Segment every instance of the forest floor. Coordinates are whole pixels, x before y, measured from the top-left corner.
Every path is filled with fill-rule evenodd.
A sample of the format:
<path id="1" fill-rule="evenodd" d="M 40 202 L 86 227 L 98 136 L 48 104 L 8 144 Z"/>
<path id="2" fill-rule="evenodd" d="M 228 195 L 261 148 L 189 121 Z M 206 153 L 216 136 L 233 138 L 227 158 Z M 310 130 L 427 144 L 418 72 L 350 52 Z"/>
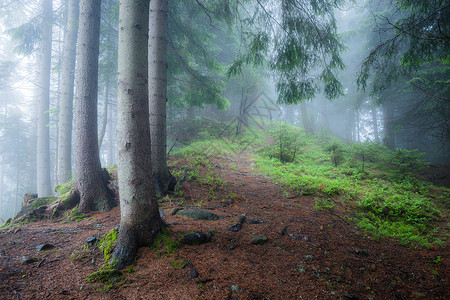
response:
<path id="1" fill-rule="evenodd" d="M 0 230 L 0 299 L 450 299 L 450 279 L 449 248 L 415 249 L 401 245 L 393 239 L 376 239 L 362 232 L 342 216 L 349 214 L 343 207 L 336 206 L 331 210 L 316 210 L 314 196 L 287 197 L 281 188 L 255 169 L 250 153 L 237 157 L 214 157 L 211 161 L 216 173 L 225 183 L 213 191 L 195 181 L 188 181 L 183 184 L 182 195 L 164 198 L 162 204 L 170 230 L 176 237 L 196 231 L 215 232 L 212 241 L 199 245 L 183 245 L 173 254 L 164 255 L 150 248 L 140 248 L 137 264 L 107 284 L 87 282 L 86 278 L 104 263 L 103 254 L 91 249 L 84 259 L 72 260 L 70 256 L 84 245 L 89 236 L 102 237 L 119 224 L 119 207 L 107 213 L 91 213 L 81 221 L 67 223 L 65 218 L 41 221 L 14 228 Z M 171 212 L 177 207 L 200 209 L 220 215 L 218 220 L 194 220 Z M 237 233 L 226 229 L 236 222 L 244 213 L 247 219 Z M 53 244 L 54 248 L 39 253 L 35 247 L 45 243 Z M 261 244 L 252 244 L 254 236 L 266 236 L 268 241 Z M 35 263 L 25 264 L 21 262 L 23 256 L 36 258 Z M 178 159 L 178 165 L 183 165 L 183 159 Z"/>

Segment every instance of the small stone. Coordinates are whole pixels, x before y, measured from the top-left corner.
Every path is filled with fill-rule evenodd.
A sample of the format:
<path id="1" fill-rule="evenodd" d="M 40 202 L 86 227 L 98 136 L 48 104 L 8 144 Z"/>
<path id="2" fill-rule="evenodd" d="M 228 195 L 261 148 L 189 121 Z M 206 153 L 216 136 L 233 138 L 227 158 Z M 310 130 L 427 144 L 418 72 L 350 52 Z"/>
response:
<path id="1" fill-rule="evenodd" d="M 17 227 L 19 228 L 17 228 L 12 232 L 15 234 L 16 234 L 21 231 L 21 228 Z"/>
<path id="2" fill-rule="evenodd" d="M 209 242 L 211 240 L 210 239 L 205 233 L 201 232 L 196 232 L 189 234 L 185 234 L 182 239 L 182 241 L 184 244 L 191 245 L 198 245 Z"/>
<path id="3" fill-rule="evenodd" d="M 176 213 L 179 215 L 180 215 L 188 217 L 192 219 L 201 220 L 215 220 L 219 219 L 219 216 L 213 213 L 200 210 L 181 210 Z"/>
<path id="4" fill-rule="evenodd" d="M 238 246 L 234 245 L 236 244 L 230 243 L 226 246 L 231 250 L 232 250 L 236 248 Z"/>
<path id="5" fill-rule="evenodd" d="M 265 236 L 261 236 L 253 235 L 252 238 L 252 244 L 259 245 L 261 245 L 266 243 L 270 240 Z"/>
<path id="6" fill-rule="evenodd" d="M 38 245 L 36 248 L 36 251 L 39 251 L 37 252 L 47 250 L 55 247 L 54 245 L 50 244 L 40 244 L 42 245 Z"/>
<path id="7" fill-rule="evenodd" d="M 190 272 L 189 273 L 191 278 L 193 279 L 198 277 L 199 275 L 198 271 L 195 269 L 190 269 Z"/>
<path id="8" fill-rule="evenodd" d="M 363 250 L 353 249 L 349 249 L 349 253 L 350 252 L 354 254 L 366 257 L 370 255 L 365 251 Z"/>
<path id="9" fill-rule="evenodd" d="M 264 220 L 251 219 L 246 222 L 249 224 L 258 224 L 267 223 L 270 221 Z"/>
<path id="10" fill-rule="evenodd" d="M 227 230 L 234 232 L 238 232 L 241 228 L 242 227 L 241 223 L 234 223 L 236 224 L 229 225 L 227 228 Z"/>
<path id="11" fill-rule="evenodd" d="M 286 226 L 282 228 L 280 232 L 280 235 L 285 235 L 289 226 Z"/>
<path id="12" fill-rule="evenodd" d="M 89 236 L 86 240 L 86 241 L 89 246 L 90 247 L 94 245 L 97 240 L 96 236 Z"/>
<path id="13" fill-rule="evenodd" d="M 240 224 L 243 224 L 244 223 L 246 219 L 246 215 L 244 214 L 240 216 L 238 220 L 239 225 Z"/>
<path id="14" fill-rule="evenodd" d="M 23 256 L 21 260 L 21 263 L 25 264 L 29 264 L 39 261 L 36 258 L 28 257 Z"/>

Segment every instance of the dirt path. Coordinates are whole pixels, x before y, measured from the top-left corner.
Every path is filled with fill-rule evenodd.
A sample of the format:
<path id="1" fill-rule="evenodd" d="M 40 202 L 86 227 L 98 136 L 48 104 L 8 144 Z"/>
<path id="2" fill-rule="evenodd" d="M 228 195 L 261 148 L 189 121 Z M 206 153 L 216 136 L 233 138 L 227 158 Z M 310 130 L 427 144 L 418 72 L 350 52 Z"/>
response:
<path id="1" fill-rule="evenodd" d="M 255 170 L 247 154 L 239 158 L 212 159 L 217 175 L 226 181 L 226 186 L 214 192 L 214 201 L 208 194 L 207 187 L 191 181 L 183 185 L 184 196 L 164 201 L 163 207 L 172 231 L 179 235 L 195 231 L 215 232 L 211 242 L 195 246 L 183 246 L 173 255 L 160 257 L 148 248 L 141 249 L 139 260 L 130 273 L 126 273 L 119 287 L 108 288 L 102 283 L 86 283 L 85 278 L 103 263 L 98 253 L 93 264 L 91 256 L 83 260 L 73 261 L 69 258 L 71 253 L 84 244 L 87 237 L 101 235 L 115 227 L 119 222 L 118 208 L 109 213 L 95 214 L 80 222 L 68 224 L 41 222 L 24 226 L 17 232 L 0 231 L 0 299 L 370 299 L 449 299 L 449 248 L 432 250 L 416 250 L 405 247 L 392 240 L 376 240 L 365 235 L 341 217 L 343 208 L 336 205 L 333 212 L 316 210 L 314 196 L 287 198 L 278 186 Z M 214 221 L 200 221 L 169 213 L 176 207 L 190 207 L 209 211 L 223 217 Z M 228 231 L 227 227 L 236 222 L 243 213 L 247 218 L 238 232 Z M 44 243 L 54 244 L 55 248 L 37 253 L 34 247 Z M 34 256 L 39 260 L 31 264 L 19 263 L 23 256 Z M 254 236 L 265 236 L 268 240 L 262 244 L 252 244 Z"/>

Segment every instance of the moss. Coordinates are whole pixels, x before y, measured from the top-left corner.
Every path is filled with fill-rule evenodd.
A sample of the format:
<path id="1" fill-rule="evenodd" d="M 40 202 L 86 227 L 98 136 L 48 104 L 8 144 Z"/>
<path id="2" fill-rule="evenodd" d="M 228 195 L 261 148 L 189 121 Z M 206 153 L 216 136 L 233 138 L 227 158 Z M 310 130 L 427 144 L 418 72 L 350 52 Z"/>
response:
<path id="1" fill-rule="evenodd" d="M 78 211 L 78 206 L 77 206 L 71 210 L 67 215 L 67 221 L 72 222 L 78 222 L 84 219 L 86 216 L 85 214 Z"/>
<path id="2" fill-rule="evenodd" d="M 30 207 L 32 208 L 30 209 L 36 209 L 43 206 L 47 206 L 51 204 L 57 200 L 57 198 L 53 197 L 46 197 L 42 198 L 38 198 L 32 202 L 31 203 Z"/>
<path id="3" fill-rule="evenodd" d="M 117 238 L 118 237 L 118 233 L 116 229 L 113 229 L 107 233 L 104 238 L 99 241 L 98 243 L 98 247 L 102 252 L 106 261 L 107 261 L 111 258 L 111 254 L 113 251 L 115 247 Z"/>
<path id="4" fill-rule="evenodd" d="M 13 219 L 11 218 L 10 218 L 6 220 L 2 226 L 0 226 L 0 228 L 8 228 L 11 224 Z"/>
<path id="5" fill-rule="evenodd" d="M 170 230 L 165 227 L 161 230 L 161 233 L 156 237 L 152 246 L 151 245 L 151 250 L 153 250 L 157 251 L 158 258 L 159 257 L 166 256 L 177 252 L 180 244 L 180 241 L 175 238 Z"/>
<path id="6" fill-rule="evenodd" d="M 101 268 L 91 274 L 87 276 L 87 281 L 92 283 L 97 282 L 111 284 L 115 284 L 119 282 L 123 276 L 122 272 L 121 272 L 108 263 L 105 263 Z M 109 286 L 110 289 L 113 286 Z"/>

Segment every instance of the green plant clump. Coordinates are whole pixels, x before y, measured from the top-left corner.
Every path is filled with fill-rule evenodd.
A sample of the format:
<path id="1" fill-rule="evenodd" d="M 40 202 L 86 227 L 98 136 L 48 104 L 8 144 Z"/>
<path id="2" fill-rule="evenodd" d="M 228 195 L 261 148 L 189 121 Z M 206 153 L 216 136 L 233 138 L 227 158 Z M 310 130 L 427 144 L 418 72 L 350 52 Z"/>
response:
<path id="1" fill-rule="evenodd" d="M 112 255 L 112 253 L 115 247 L 117 238 L 118 237 L 118 233 L 116 229 L 113 229 L 107 233 L 104 238 L 100 239 L 98 243 L 97 244 L 98 247 L 104 255 L 105 261 L 109 261 Z"/>
<path id="2" fill-rule="evenodd" d="M 163 228 L 161 232 L 155 239 L 153 244 L 150 249 L 156 251 L 158 251 L 157 252 L 158 257 L 169 256 L 167 255 L 175 254 L 178 250 L 180 245 L 180 241 L 175 238 L 170 230 L 166 228 Z"/>

